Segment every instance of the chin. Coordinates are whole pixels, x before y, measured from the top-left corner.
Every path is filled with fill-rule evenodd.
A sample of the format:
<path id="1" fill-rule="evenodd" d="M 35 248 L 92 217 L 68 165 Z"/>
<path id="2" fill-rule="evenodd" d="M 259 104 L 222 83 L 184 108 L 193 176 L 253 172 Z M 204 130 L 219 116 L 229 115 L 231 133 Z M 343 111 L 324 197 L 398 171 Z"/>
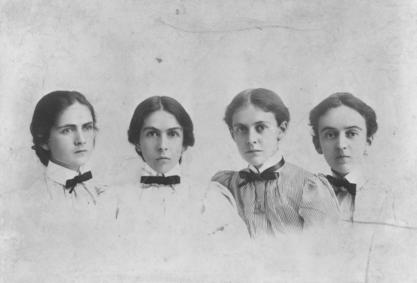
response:
<path id="1" fill-rule="evenodd" d="M 250 160 L 246 160 L 248 163 L 256 167 L 260 166 L 264 163 L 257 159 L 252 159 Z"/>
<path id="2" fill-rule="evenodd" d="M 344 175 L 349 174 L 351 170 L 349 169 L 351 168 L 341 167 L 334 167 L 333 170 L 340 174 Z"/>
<path id="3" fill-rule="evenodd" d="M 157 171 L 159 173 L 164 174 L 170 171 L 173 167 L 167 166 L 163 166 L 159 168 L 154 170 Z"/>

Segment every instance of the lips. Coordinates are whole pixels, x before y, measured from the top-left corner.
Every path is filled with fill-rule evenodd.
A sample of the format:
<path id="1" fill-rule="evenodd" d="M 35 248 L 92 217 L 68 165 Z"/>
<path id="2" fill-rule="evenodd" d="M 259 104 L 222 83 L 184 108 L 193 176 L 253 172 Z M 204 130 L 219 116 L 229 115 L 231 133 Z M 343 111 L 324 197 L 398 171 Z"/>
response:
<path id="1" fill-rule="evenodd" d="M 262 151 L 261 150 L 249 150 L 245 152 L 248 154 L 258 153 Z"/>
<path id="2" fill-rule="evenodd" d="M 76 150 L 74 153 L 76 154 L 85 153 L 88 151 L 85 149 L 81 149 L 83 150 Z"/>
<path id="3" fill-rule="evenodd" d="M 344 155 L 340 155 L 335 158 L 340 159 L 345 159 L 350 158 L 350 156 Z"/>
<path id="4" fill-rule="evenodd" d="M 166 160 L 170 160 L 170 158 L 166 157 L 160 157 L 155 160 L 161 161 Z"/>
<path id="5" fill-rule="evenodd" d="M 349 156 L 344 155 L 340 155 L 336 157 L 336 161 L 342 163 L 344 163 L 349 162 L 349 161 L 351 157 Z"/>

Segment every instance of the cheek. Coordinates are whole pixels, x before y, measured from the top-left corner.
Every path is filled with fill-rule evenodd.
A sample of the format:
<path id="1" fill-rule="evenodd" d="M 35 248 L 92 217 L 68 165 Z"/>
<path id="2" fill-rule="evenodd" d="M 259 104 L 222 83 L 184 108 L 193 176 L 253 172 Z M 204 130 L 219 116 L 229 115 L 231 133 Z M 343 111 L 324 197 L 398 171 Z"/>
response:
<path id="1" fill-rule="evenodd" d="M 175 151 L 180 154 L 182 154 L 182 153 L 184 150 L 183 143 L 183 139 L 178 139 L 174 144 Z"/>
<path id="2" fill-rule="evenodd" d="M 68 146 L 66 140 L 63 138 L 61 138 L 51 137 L 48 143 L 48 145 L 52 154 L 55 154 L 60 152 L 61 151 L 65 151 L 65 150 Z"/>
<path id="3" fill-rule="evenodd" d="M 333 144 L 330 142 L 323 141 L 319 141 L 319 144 L 322 151 L 325 156 L 329 156 L 333 154 Z"/>
<path id="4" fill-rule="evenodd" d="M 62 140 L 51 139 L 49 143 L 48 142 L 49 147 L 50 155 L 52 159 L 56 159 L 59 160 L 65 158 L 70 155 L 70 151 L 71 149 L 69 145 L 65 142 L 65 140 L 60 139 Z"/>
<path id="5" fill-rule="evenodd" d="M 355 150 L 358 155 L 364 155 L 364 154 L 368 147 L 368 143 L 365 141 L 366 142 L 361 142 L 356 145 L 355 146 Z"/>
<path id="6" fill-rule="evenodd" d="M 246 143 L 241 139 L 236 139 L 234 140 L 236 144 L 236 145 L 240 151 L 243 151 L 246 147 Z"/>
<path id="7" fill-rule="evenodd" d="M 278 146 L 278 136 L 276 132 L 270 132 L 270 133 L 262 135 L 259 140 L 261 142 L 259 143 L 267 144 L 273 147 L 276 146 Z"/>

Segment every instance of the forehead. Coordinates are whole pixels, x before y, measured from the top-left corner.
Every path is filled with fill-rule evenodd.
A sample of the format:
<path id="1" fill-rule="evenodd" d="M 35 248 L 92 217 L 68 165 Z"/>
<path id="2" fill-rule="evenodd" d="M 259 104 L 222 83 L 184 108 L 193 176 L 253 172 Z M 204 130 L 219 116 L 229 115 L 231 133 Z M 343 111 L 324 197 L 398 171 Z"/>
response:
<path id="1" fill-rule="evenodd" d="M 162 130 L 172 128 L 181 127 L 176 118 L 174 115 L 164 110 L 159 110 L 152 113 L 146 118 L 144 122 L 143 127 L 151 127 Z"/>
<path id="2" fill-rule="evenodd" d="M 276 124 L 275 114 L 271 112 L 267 112 L 260 108 L 252 105 L 253 104 L 249 104 L 249 105 L 244 106 L 237 109 L 233 115 L 232 119 L 232 123 L 233 125 L 238 124 L 250 125 L 259 122 L 265 122 L 273 124 Z"/>
<path id="3" fill-rule="evenodd" d="M 93 121 L 92 115 L 89 108 L 85 105 L 76 102 L 65 109 L 60 115 L 57 121 L 56 122 L 56 126 L 60 126 L 70 124 L 83 124 L 88 123 Z"/>
<path id="4" fill-rule="evenodd" d="M 359 127 L 366 130 L 366 122 L 364 117 L 360 113 L 353 109 L 349 107 L 343 105 L 338 107 L 329 109 L 326 113 L 319 118 L 318 123 L 318 130 L 320 130 L 329 127 L 329 128 L 342 129 L 350 127 Z"/>

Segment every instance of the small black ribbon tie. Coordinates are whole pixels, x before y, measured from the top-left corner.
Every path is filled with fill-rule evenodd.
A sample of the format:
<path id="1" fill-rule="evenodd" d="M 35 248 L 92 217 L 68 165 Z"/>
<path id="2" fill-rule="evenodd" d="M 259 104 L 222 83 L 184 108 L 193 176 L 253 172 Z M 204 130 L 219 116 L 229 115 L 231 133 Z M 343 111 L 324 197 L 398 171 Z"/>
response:
<path id="1" fill-rule="evenodd" d="M 279 173 L 275 171 L 282 167 L 285 163 L 284 159 L 282 158 L 279 163 L 265 170 L 261 173 L 256 173 L 250 170 L 249 171 L 245 170 L 239 171 L 239 176 L 245 181 L 240 185 L 242 185 L 253 182 L 260 181 L 273 180 L 278 179 L 279 175 Z"/>
<path id="2" fill-rule="evenodd" d="M 345 178 L 340 178 L 334 177 L 330 175 L 325 176 L 332 186 L 339 188 L 341 187 L 345 188 L 348 192 L 348 193 L 352 195 L 353 199 L 355 198 L 356 194 L 356 184 L 352 183 L 351 183 Z M 335 192 L 337 193 L 336 189 Z"/>
<path id="3" fill-rule="evenodd" d="M 65 186 L 66 189 L 69 189 L 69 193 L 72 193 L 74 190 L 76 185 L 85 181 L 92 179 L 92 175 L 91 171 L 88 171 L 84 173 L 76 176 L 74 178 L 70 179 L 67 180 Z"/>
<path id="4" fill-rule="evenodd" d="M 278 163 L 273 166 L 268 168 L 261 173 L 256 173 L 250 170 L 245 170 L 239 171 L 239 177 L 244 180 L 239 185 L 240 187 L 252 182 L 254 186 L 254 200 L 253 212 L 256 214 L 266 214 L 266 203 L 265 203 L 268 198 L 267 194 L 266 184 L 261 181 L 266 181 L 275 180 L 279 178 L 279 173 L 276 171 L 285 164 L 283 157 Z"/>
<path id="5" fill-rule="evenodd" d="M 144 184 L 149 184 L 168 185 L 172 185 L 179 184 L 180 182 L 180 176 L 176 175 L 171 175 L 173 176 L 166 176 L 168 177 L 162 176 L 142 176 L 140 182 Z"/>

